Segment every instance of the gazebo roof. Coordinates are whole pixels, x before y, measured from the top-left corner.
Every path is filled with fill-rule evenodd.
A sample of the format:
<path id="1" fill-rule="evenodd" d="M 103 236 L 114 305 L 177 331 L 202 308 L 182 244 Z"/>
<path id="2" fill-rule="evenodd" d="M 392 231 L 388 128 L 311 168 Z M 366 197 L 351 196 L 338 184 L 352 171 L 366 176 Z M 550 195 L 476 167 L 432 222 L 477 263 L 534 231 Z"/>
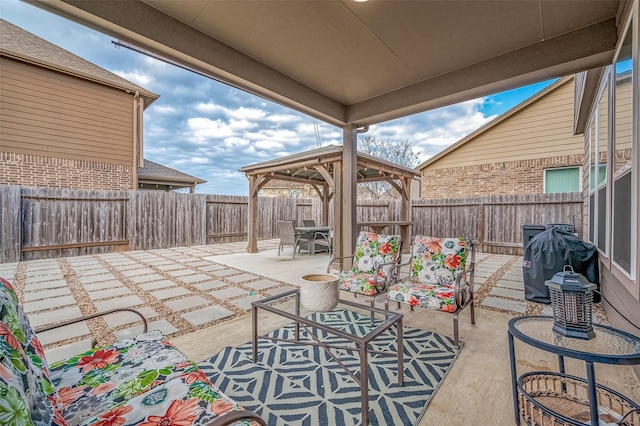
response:
<path id="1" fill-rule="evenodd" d="M 324 147 L 250 165 L 242 167 L 239 171 L 249 175 L 271 175 L 272 179 L 285 180 L 303 183 L 317 184 L 321 185 L 327 180 L 326 175 L 315 166 L 321 165 L 332 176 L 334 167 L 342 161 L 343 146 L 331 145 Z M 358 168 L 357 173 L 359 183 L 370 181 L 393 180 L 400 177 L 411 178 L 419 176 L 419 172 L 413 169 L 372 156 L 358 151 L 357 156 Z"/>

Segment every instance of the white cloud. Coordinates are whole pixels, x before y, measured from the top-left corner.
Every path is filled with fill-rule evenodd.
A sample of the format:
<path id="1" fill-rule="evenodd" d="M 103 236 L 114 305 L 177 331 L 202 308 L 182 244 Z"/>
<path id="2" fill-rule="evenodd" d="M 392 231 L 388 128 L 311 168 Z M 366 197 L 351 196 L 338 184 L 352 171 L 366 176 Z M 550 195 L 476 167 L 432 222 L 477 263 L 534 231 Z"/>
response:
<path id="1" fill-rule="evenodd" d="M 169 105 L 161 105 L 155 106 L 155 105 L 151 107 L 153 112 L 163 114 L 172 114 L 176 112 L 176 110 L 173 106 Z"/>
<path id="2" fill-rule="evenodd" d="M 197 103 L 194 109 L 199 112 L 220 113 L 224 113 L 227 109 L 217 104 L 209 102 L 209 103 Z"/>
<path id="3" fill-rule="evenodd" d="M 137 70 L 129 71 L 119 71 L 111 71 L 114 73 L 125 79 L 143 87 L 150 84 L 154 79 L 152 75 Z"/>
<path id="4" fill-rule="evenodd" d="M 227 124 L 220 120 L 212 120 L 205 118 L 192 118 L 187 120 L 188 127 L 192 133 L 192 139 L 197 143 L 203 143 L 209 140 L 214 139 L 226 138 L 234 135 L 233 131 Z"/>
<path id="5" fill-rule="evenodd" d="M 246 140 L 238 137 L 229 137 L 224 140 L 224 147 L 229 148 L 237 148 L 247 146 L 250 142 Z"/>
<path id="6" fill-rule="evenodd" d="M 264 118 L 268 114 L 264 110 L 255 108 L 249 108 L 241 107 L 235 110 L 227 110 L 227 115 L 231 118 L 238 120 L 256 120 Z"/>
<path id="7" fill-rule="evenodd" d="M 284 124 L 297 122 L 301 120 L 301 118 L 299 115 L 285 114 L 265 114 L 265 121 L 280 124 Z"/>
<path id="8" fill-rule="evenodd" d="M 191 162 L 195 164 L 208 164 L 211 162 L 209 158 L 198 157 L 194 157 L 190 159 Z"/>
<path id="9" fill-rule="evenodd" d="M 267 114 L 267 112 L 261 109 L 254 108 L 240 107 L 236 109 L 231 109 L 215 103 L 208 102 L 206 103 L 198 103 L 195 108 L 196 111 L 223 115 L 232 120 L 243 122 L 243 121 L 263 119 Z"/>
<path id="10" fill-rule="evenodd" d="M 229 128 L 235 132 L 237 132 L 257 127 L 259 124 L 255 122 L 244 119 L 240 120 L 233 119 L 229 121 Z"/>
<path id="11" fill-rule="evenodd" d="M 263 140 L 255 142 L 255 146 L 258 148 L 265 150 L 269 150 L 282 149 L 284 148 L 283 144 L 279 142 L 268 140 Z"/>

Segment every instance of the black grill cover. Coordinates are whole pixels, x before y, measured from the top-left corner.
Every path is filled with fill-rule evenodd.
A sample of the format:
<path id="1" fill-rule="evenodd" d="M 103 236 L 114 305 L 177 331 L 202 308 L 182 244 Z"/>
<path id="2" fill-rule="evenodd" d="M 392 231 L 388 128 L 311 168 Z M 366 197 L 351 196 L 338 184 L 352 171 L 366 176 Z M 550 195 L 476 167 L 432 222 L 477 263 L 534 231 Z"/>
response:
<path id="1" fill-rule="evenodd" d="M 530 301 L 549 304 L 550 300 L 548 289 L 545 285 L 545 281 L 551 279 L 555 273 L 563 271 L 564 265 L 571 265 L 574 271 L 582 275 L 591 283 L 596 284 L 598 292 L 594 292 L 594 303 L 600 302 L 600 293 L 598 263 L 598 254 L 597 249 L 593 244 L 583 241 L 578 237 L 567 231 L 557 227 L 550 227 L 532 238 L 525 248 L 523 266 L 523 271 L 525 299 Z"/>

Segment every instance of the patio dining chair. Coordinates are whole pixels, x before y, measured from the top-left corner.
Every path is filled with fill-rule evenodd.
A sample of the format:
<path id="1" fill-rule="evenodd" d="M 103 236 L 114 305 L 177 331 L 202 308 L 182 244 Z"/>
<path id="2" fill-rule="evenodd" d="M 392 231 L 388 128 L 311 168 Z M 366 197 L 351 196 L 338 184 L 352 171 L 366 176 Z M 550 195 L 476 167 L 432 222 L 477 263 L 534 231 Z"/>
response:
<path id="1" fill-rule="evenodd" d="M 303 220 L 303 226 L 306 227 L 315 227 L 315 220 L 311 219 L 309 220 Z"/>
<path id="2" fill-rule="evenodd" d="M 408 303 L 413 311 L 415 306 L 453 313 L 454 339 L 454 346 L 459 347 L 458 315 L 466 306 L 470 306 L 471 324 L 475 324 L 474 295 L 475 243 L 469 239 L 463 238 L 436 238 L 418 235 L 414 239 L 411 258 L 407 263 L 397 265 L 393 277 L 400 277 L 400 271 L 403 266 L 409 265 L 409 273 L 408 277 L 391 284 L 388 290 L 387 296 L 389 301 L 396 301 L 400 309 L 400 303 Z"/>
<path id="3" fill-rule="evenodd" d="M 385 235 L 362 231 L 357 238 L 355 250 L 352 256 L 332 258 L 329 262 L 326 272 L 330 272 L 332 264 L 337 260 L 352 257 L 352 266 L 350 270 L 340 270 L 338 273 L 340 289 L 354 293 L 354 297 L 363 296 L 370 297 L 371 306 L 374 307 L 376 297 L 386 292 L 389 283 L 393 281 L 391 275 L 396 269 L 392 267 L 397 265 L 401 257 L 401 240 L 399 235 Z"/>
<path id="4" fill-rule="evenodd" d="M 328 232 L 315 232 L 313 241 L 314 247 L 314 251 L 318 251 L 318 247 L 326 247 L 329 255 L 331 258 L 332 254 L 333 234 L 333 230 L 330 228 Z"/>
<path id="5" fill-rule="evenodd" d="M 292 246 L 293 250 L 293 254 L 292 257 L 295 258 L 296 250 L 300 251 L 303 246 L 309 251 L 311 242 L 306 233 L 300 233 L 296 232 L 293 221 L 278 221 L 278 235 L 280 239 L 278 250 L 278 257 L 283 247 L 288 246 Z"/>

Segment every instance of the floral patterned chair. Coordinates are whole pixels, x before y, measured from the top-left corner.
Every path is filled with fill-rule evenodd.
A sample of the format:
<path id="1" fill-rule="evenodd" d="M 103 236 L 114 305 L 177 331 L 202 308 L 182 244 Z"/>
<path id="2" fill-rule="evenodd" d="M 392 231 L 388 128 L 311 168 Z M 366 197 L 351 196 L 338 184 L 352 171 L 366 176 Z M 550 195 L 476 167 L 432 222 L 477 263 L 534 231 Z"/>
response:
<path id="1" fill-rule="evenodd" d="M 411 305 L 412 311 L 415 306 L 449 312 L 454 314 L 454 345 L 459 347 L 458 316 L 461 310 L 470 305 L 471 324 L 475 324 L 474 299 L 473 287 L 474 283 L 475 246 L 471 240 L 463 238 L 436 238 L 417 235 L 414 239 L 411 258 L 408 263 L 396 266 L 397 270 L 395 276 L 400 276 L 400 267 L 410 265 L 409 274 L 407 278 L 400 280 L 390 286 L 387 295 L 389 301 L 398 301 L 398 309 L 401 302 Z"/>
<path id="2" fill-rule="evenodd" d="M 371 304 L 373 308 L 377 296 L 386 292 L 388 285 L 392 278 L 393 265 L 397 265 L 401 257 L 401 240 L 399 235 L 385 235 L 362 231 L 357 238 L 355 251 L 352 256 L 332 258 L 329 262 L 326 272 L 330 272 L 332 264 L 337 260 L 341 259 L 352 258 L 352 268 L 346 271 L 340 270 L 338 274 L 340 289 L 354 293 L 354 296 L 362 295 L 371 297 Z"/>
<path id="3" fill-rule="evenodd" d="M 158 332 L 144 333 L 134 339 L 121 340 L 110 346 L 94 349 L 49 366 L 45 358 L 43 348 L 21 307 L 10 283 L 0 277 L 0 425 L 94 425 L 98 426 L 119 425 L 142 425 L 147 426 L 172 425 L 267 425 L 256 414 L 241 408 L 238 404 L 218 390 L 200 370 Z M 73 320 L 64 324 L 81 321 Z"/>

